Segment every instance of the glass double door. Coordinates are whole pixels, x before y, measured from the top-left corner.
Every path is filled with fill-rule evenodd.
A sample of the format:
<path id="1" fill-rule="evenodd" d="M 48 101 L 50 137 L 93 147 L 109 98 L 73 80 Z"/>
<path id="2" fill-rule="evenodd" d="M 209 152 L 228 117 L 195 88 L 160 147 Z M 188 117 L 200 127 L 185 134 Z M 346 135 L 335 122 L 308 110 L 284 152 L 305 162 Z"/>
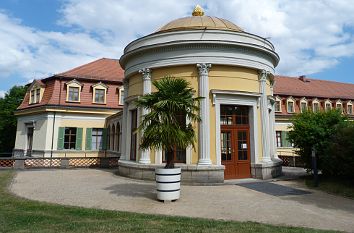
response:
<path id="1" fill-rule="evenodd" d="M 247 178 L 251 177 L 250 160 L 249 120 L 249 108 L 245 106 L 222 105 L 220 118 L 221 126 L 221 163 L 225 166 L 224 177 L 226 179 L 230 179 Z"/>

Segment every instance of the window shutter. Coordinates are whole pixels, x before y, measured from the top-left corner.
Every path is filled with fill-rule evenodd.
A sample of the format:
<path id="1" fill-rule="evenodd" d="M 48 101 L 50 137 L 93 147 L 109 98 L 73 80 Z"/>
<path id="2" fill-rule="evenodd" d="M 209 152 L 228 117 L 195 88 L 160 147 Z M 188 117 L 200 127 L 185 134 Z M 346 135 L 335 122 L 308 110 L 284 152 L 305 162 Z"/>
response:
<path id="1" fill-rule="evenodd" d="M 281 147 L 287 147 L 287 132 L 285 131 L 281 131 Z"/>
<path id="2" fill-rule="evenodd" d="M 78 150 L 82 150 L 82 140 L 83 128 L 77 128 L 76 139 L 76 148 L 74 149 Z"/>
<path id="3" fill-rule="evenodd" d="M 102 149 L 105 150 L 107 149 L 107 128 L 103 128 L 102 137 Z"/>
<path id="4" fill-rule="evenodd" d="M 63 150 L 64 148 L 64 135 L 65 127 L 59 127 L 58 136 L 57 150 Z"/>
<path id="5" fill-rule="evenodd" d="M 88 150 L 92 150 L 92 128 L 86 128 L 86 142 L 85 149 Z"/>

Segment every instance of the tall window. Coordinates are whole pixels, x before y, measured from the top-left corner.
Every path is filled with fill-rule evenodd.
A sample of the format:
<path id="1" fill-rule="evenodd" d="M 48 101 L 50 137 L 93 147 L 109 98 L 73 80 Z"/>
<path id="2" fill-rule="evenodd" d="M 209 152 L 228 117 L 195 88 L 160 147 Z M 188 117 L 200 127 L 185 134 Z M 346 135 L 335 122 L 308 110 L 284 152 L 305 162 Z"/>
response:
<path id="1" fill-rule="evenodd" d="M 77 128 L 71 127 L 67 127 L 65 128 L 64 137 L 64 149 L 68 149 L 72 150 L 76 148 L 76 140 Z"/>
<path id="2" fill-rule="evenodd" d="M 102 143 L 103 133 L 103 129 L 101 128 L 93 128 L 92 131 L 92 150 L 102 150 Z"/>
<path id="3" fill-rule="evenodd" d="M 319 103 L 318 102 L 314 102 L 313 105 L 313 110 L 314 112 L 318 112 L 320 110 Z"/>
<path id="4" fill-rule="evenodd" d="M 305 112 L 307 109 L 307 102 L 302 101 L 300 105 L 301 109 L 301 112 Z"/>
<path id="5" fill-rule="evenodd" d="M 176 146 L 174 146 L 174 148 L 173 153 L 172 151 L 174 157 L 174 161 L 178 163 L 186 163 L 186 149 L 184 148 L 180 148 Z M 186 125 L 186 117 L 184 114 L 180 114 L 176 116 L 176 119 L 179 124 L 181 127 L 185 127 Z M 163 159 L 163 162 L 166 162 L 167 158 L 166 155 L 167 151 L 165 151 Z"/>
<path id="6" fill-rule="evenodd" d="M 343 111 L 343 108 L 342 103 L 336 103 L 336 109 L 338 109 L 342 111 Z"/>
<path id="7" fill-rule="evenodd" d="M 68 101 L 78 102 L 79 100 L 79 87 L 69 87 Z"/>
<path id="8" fill-rule="evenodd" d="M 36 98 L 35 102 L 38 103 L 40 102 L 40 89 L 38 89 L 40 88 L 36 89 Z"/>
<path id="9" fill-rule="evenodd" d="M 353 113 L 353 108 L 352 104 L 347 104 L 347 113 L 348 115 L 352 115 Z"/>
<path id="10" fill-rule="evenodd" d="M 281 131 L 276 131 L 276 143 L 277 147 L 282 147 L 282 138 L 281 135 L 282 137 Z"/>
<path id="11" fill-rule="evenodd" d="M 294 105 L 294 101 L 290 100 L 288 101 L 287 102 L 287 112 L 290 113 L 294 113 L 295 112 Z"/>
<path id="12" fill-rule="evenodd" d="M 120 151 L 120 133 L 121 133 L 120 129 L 120 125 L 121 124 L 117 123 L 116 138 L 116 145 L 117 143 L 116 151 Z"/>
<path id="13" fill-rule="evenodd" d="M 31 105 L 33 103 L 35 103 L 35 90 L 31 90 L 31 94 L 30 99 L 31 99 L 30 101 Z"/>
<path id="14" fill-rule="evenodd" d="M 276 100 L 275 103 L 275 112 L 281 112 L 281 101 L 280 100 Z"/>
<path id="15" fill-rule="evenodd" d="M 331 110 L 332 106 L 333 105 L 329 102 L 326 102 L 325 105 L 326 112 L 327 111 Z"/>
<path id="16" fill-rule="evenodd" d="M 137 111 L 136 109 L 131 111 L 131 138 L 130 155 L 130 160 L 131 160 L 135 161 L 136 159 L 137 140 Z"/>
<path id="17" fill-rule="evenodd" d="M 120 88 L 119 91 L 119 103 L 120 105 L 124 105 L 124 88 Z"/>
<path id="18" fill-rule="evenodd" d="M 115 150 L 115 126 L 113 123 L 111 134 L 111 138 L 110 136 L 111 140 L 111 150 Z"/>
<path id="19" fill-rule="evenodd" d="M 95 92 L 95 103 L 105 103 L 105 90 L 103 89 L 97 89 L 96 87 Z"/>

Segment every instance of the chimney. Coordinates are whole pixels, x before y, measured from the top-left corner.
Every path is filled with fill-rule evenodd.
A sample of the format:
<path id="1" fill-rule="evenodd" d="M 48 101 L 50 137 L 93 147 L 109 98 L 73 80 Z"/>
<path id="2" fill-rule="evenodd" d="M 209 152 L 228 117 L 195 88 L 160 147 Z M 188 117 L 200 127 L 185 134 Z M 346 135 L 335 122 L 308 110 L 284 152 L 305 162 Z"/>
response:
<path id="1" fill-rule="evenodd" d="M 303 81 L 304 82 L 310 82 L 310 79 L 309 81 L 305 75 L 301 75 L 300 77 L 299 75 L 299 80 Z"/>

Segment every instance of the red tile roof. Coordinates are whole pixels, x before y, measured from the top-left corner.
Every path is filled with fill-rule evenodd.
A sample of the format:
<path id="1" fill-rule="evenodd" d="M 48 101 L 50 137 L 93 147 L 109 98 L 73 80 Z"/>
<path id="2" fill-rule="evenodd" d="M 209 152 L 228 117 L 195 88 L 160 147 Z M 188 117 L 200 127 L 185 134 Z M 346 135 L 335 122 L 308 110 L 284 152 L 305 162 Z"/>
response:
<path id="1" fill-rule="evenodd" d="M 72 69 L 68 71 L 54 75 L 57 76 L 81 79 L 99 80 L 104 81 L 118 81 L 122 82 L 124 77 L 124 71 L 119 64 L 119 60 L 115 59 L 102 58 L 97 60 Z"/>
<path id="2" fill-rule="evenodd" d="M 274 96 L 275 95 L 300 96 L 303 97 L 313 97 L 335 99 L 354 99 L 354 84 L 329 81 L 307 78 L 292 77 L 282 76 L 275 76 Z"/>
<path id="3" fill-rule="evenodd" d="M 29 104 L 30 88 L 27 92 L 22 103 L 17 109 L 19 110 L 47 105 L 78 107 L 85 107 L 117 109 L 121 109 L 123 107 L 119 103 L 119 87 L 122 86 L 122 81 L 124 77 L 124 70 L 121 68 L 118 60 L 105 58 L 100 59 L 89 63 L 70 70 L 41 80 L 33 80 L 35 82 L 45 86 L 45 90 L 40 103 Z M 67 92 L 66 84 L 68 80 L 78 79 L 77 80 L 84 85 L 81 92 L 81 99 L 80 103 L 66 102 L 66 90 Z M 100 82 L 104 83 L 108 87 L 107 94 L 107 104 L 98 104 L 92 103 L 92 86 Z M 29 86 L 32 87 L 33 83 Z"/>

